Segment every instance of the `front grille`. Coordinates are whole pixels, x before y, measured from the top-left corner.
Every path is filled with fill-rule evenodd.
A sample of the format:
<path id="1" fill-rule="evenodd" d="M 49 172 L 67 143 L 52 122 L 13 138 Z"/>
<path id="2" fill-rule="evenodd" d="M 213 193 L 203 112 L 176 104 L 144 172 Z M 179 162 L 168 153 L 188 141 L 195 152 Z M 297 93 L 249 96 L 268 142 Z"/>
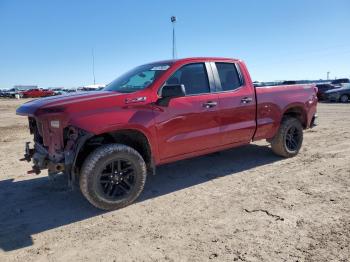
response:
<path id="1" fill-rule="evenodd" d="M 29 125 L 30 133 L 34 135 L 34 142 L 41 144 L 43 144 L 42 131 L 42 124 L 40 122 L 35 120 L 35 118 L 31 117 L 29 117 Z"/>

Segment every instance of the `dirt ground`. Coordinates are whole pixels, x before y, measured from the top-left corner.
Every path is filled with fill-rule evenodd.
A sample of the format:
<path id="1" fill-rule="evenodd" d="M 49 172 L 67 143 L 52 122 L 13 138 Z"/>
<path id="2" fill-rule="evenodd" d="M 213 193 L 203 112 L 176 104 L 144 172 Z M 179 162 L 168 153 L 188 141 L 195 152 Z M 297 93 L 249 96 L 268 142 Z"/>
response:
<path id="1" fill-rule="evenodd" d="M 0 261 L 350 261 L 350 104 L 319 104 L 319 126 L 305 132 L 303 147 L 299 155 L 291 159 L 283 159 L 273 155 L 265 141 L 242 147 L 159 167 L 156 176 L 149 177 L 143 194 L 136 204 L 114 212 L 102 212 L 94 208 L 76 191 L 67 190 L 63 177 L 53 182 L 48 179 L 45 172 L 39 176 L 26 174 L 31 164 L 17 161 L 22 156 L 25 142 L 31 139 L 27 126 L 27 118 L 15 116 L 15 109 L 22 101 L 0 99 Z"/>

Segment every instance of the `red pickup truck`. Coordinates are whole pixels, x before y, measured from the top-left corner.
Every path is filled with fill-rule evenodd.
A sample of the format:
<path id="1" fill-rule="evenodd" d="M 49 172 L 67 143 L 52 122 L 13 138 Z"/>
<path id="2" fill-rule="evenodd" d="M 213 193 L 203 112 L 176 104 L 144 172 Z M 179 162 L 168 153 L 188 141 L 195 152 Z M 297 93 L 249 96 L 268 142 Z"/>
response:
<path id="1" fill-rule="evenodd" d="M 20 92 L 20 95 L 25 98 L 30 98 L 43 97 L 50 96 L 54 95 L 54 92 L 52 90 L 36 89 L 32 89 L 28 90 Z"/>
<path id="2" fill-rule="evenodd" d="M 273 152 L 284 157 L 294 157 L 301 148 L 303 137 L 303 130 L 312 127 L 316 118 L 317 88 L 313 85 L 291 85 L 264 87 L 254 87 L 244 62 L 236 59 L 212 58 L 187 58 L 152 63 L 139 66 L 116 79 L 99 92 L 85 92 L 63 96 L 46 98 L 25 103 L 17 109 L 17 114 L 28 116 L 30 132 L 34 137 L 34 148 L 30 148 L 28 141 L 24 159 L 34 163 L 32 173 L 38 173 L 43 169 L 48 169 L 49 174 L 67 173 L 70 185 L 79 182 L 81 191 L 91 204 L 101 209 L 109 210 L 123 207 L 133 202 L 143 190 L 147 174 L 154 174 L 158 165 L 238 146 L 262 139 L 267 139 L 271 144 Z"/>

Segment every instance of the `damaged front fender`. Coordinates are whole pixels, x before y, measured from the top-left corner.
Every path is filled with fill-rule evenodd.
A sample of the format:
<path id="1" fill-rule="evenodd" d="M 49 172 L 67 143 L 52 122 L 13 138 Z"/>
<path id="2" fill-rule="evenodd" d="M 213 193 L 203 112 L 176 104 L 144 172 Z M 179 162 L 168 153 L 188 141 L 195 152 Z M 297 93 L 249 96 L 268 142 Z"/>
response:
<path id="1" fill-rule="evenodd" d="M 77 157 L 81 149 L 87 140 L 91 138 L 94 134 L 84 131 L 86 130 L 79 129 L 71 126 L 67 128 L 67 135 L 66 133 L 67 140 L 64 152 L 64 170 L 68 177 L 68 184 L 72 187 L 75 183 L 76 178 L 77 176 L 75 168 L 74 168 L 76 163 Z"/>

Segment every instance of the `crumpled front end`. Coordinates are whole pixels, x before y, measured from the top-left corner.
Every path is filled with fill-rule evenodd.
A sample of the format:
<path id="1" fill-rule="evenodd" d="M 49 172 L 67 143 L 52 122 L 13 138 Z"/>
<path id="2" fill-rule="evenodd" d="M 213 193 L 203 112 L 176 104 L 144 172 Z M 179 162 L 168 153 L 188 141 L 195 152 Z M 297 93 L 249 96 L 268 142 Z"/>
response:
<path id="1" fill-rule="evenodd" d="M 40 174 L 41 170 L 48 169 L 49 176 L 60 173 L 67 173 L 71 185 L 75 177 L 73 166 L 80 148 L 85 141 L 92 136 L 92 135 L 85 131 L 75 127 L 69 126 L 63 127 L 61 120 L 48 120 L 32 117 L 28 117 L 29 123 L 29 129 L 33 137 L 34 146 L 30 147 L 31 142 L 26 142 L 24 158 L 22 159 L 33 163 L 32 170 L 28 171 L 28 173 Z"/>
<path id="2" fill-rule="evenodd" d="M 16 110 L 16 114 L 28 117 L 30 133 L 33 135 L 34 146 L 30 143 L 26 143 L 26 150 L 24 160 L 33 161 L 33 168 L 29 173 L 40 173 L 41 170 L 48 169 L 50 175 L 63 172 L 69 175 L 70 181 L 74 178 L 74 165 L 78 153 L 84 142 L 94 135 L 84 130 L 89 126 L 89 122 L 85 120 L 86 126 L 79 125 L 79 120 L 82 115 L 93 112 L 98 112 L 106 110 L 106 105 L 112 105 L 115 109 L 118 105 L 118 101 L 124 105 L 125 99 L 121 94 L 115 92 L 105 91 L 97 92 L 85 92 L 61 96 L 42 98 L 30 101 L 23 104 Z"/>

